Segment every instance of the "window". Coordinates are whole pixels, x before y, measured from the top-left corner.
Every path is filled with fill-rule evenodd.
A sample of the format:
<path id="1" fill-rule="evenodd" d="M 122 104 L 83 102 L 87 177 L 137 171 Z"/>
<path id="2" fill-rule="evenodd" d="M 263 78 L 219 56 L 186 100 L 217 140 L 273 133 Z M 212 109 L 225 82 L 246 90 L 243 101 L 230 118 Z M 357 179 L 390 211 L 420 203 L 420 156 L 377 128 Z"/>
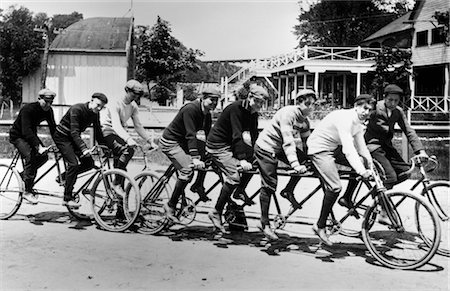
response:
<path id="1" fill-rule="evenodd" d="M 444 27 L 442 26 L 443 27 L 439 27 L 432 29 L 432 32 L 431 37 L 432 35 L 431 44 L 445 43 L 445 38 Z"/>
<path id="2" fill-rule="evenodd" d="M 422 46 L 427 46 L 428 44 L 428 32 L 427 30 L 425 31 L 421 31 L 416 33 L 416 45 L 417 47 Z"/>

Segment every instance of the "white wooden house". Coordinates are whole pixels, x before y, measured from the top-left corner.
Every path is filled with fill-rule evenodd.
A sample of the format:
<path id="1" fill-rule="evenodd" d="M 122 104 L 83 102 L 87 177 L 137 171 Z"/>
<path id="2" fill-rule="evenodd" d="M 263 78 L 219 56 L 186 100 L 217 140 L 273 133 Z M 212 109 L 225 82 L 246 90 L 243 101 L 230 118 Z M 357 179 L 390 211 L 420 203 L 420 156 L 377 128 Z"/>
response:
<path id="1" fill-rule="evenodd" d="M 54 103 L 56 108 L 55 113 L 58 115 L 62 114 L 67 106 L 88 101 L 94 92 L 103 92 L 111 101 L 123 95 L 125 82 L 134 76 L 132 68 L 134 62 L 133 39 L 134 18 L 120 18 L 98 17 L 82 20 L 71 25 L 56 37 L 51 44 L 48 57 L 46 86 L 57 93 Z M 41 69 L 23 79 L 23 103 L 35 101 L 40 87 Z"/>

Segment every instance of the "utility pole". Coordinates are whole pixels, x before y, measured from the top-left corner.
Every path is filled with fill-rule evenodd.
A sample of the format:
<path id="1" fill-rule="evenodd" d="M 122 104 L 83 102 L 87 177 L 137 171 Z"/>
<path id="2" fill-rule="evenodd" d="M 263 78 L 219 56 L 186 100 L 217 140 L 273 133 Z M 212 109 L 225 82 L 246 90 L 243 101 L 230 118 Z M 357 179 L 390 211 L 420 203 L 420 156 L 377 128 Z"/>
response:
<path id="1" fill-rule="evenodd" d="M 50 31 L 51 33 L 53 27 L 52 20 L 50 19 L 45 22 L 44 27 L 37 28 L 34 28 L 34 31 L 42 33 L 42 38 L 45 40 L 44 51 L 43 61 L 41 65 L 41 84 L 40 88 L 42 89 L 46 87 L 47 67 L 50 42 Z M 53 30 L 54 35 L 55 34 L 59 34 L 59 30 Z"/>

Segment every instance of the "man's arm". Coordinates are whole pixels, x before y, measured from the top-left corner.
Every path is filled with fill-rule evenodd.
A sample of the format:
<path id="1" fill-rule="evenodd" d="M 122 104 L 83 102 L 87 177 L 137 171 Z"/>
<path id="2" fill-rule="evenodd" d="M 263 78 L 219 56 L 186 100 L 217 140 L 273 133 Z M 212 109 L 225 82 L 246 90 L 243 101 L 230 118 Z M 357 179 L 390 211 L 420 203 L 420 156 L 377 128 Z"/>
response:
<path id="1" fill-rule="evenodd" d="M 406 116 L 401 108 L 398 108 L 400 115 L 400 119 L 399 117 L 398 123 L 403 132 L 406 136 L 412 148 L 414 153 L 419 153 L 419 152 L 424 150 L 424 148 L 420 140 L 415 131 L 410 125 L 407 120 Z"/>
<path id="2" fill-rule="evenodd" d="M 81 108 L 73 106 L 70 110 L 70 134 L 75 144 L 81 152 L 85 152 L 88 148 L 84 141 L 83 141 L 81 137 L 80 122 L 83 118 L 87 118 L 87 116 L 83 116 Z"/>
<path id="3" fill-rule="evenodd" d="M 346 125 L 340 124 L 339 126 L 335 126 L 338 128 L 338 134 L 342 144 L 342 150 L 346 158 L 352 167 L 357 173 L 357 174 L 361 175 L 365 172 L 365 168 L 359 157 L 359 155 L 355 147 L 354 143 L 354 139 L 351 133 L 351 125 Z"/>
<path id="4" fill-rule="evenodd" d="M 32 121 L 33 117 L 32 111 L 30 106 L 23 107 L 23 111 L 21 115 L 21 133 L 24 138 L 29 144 L 37 149 L 41 143 L 40 140 L 37 135 L 33 129 L 33 125 Z"/>
<path id="5" fill-rule="evenodd" d="M 293 134 L 294 128 L 294 120 L 295 116 L 292 114 L 287 114 L 280 117 L 280 125 L 281 137 L 283 142 L 282 147 L 289 162 L 291 167 L 296 170 L 298 170 L 300 166 L 297 156 L 297 148 Z"/>
<path id="6" fill-rule="evenodd" d="M 244 141 L 242 135 L 243 132 L 242 127 L 242 121 L 239 116 L 238 112 L 234 111 L 230 111 L 230 121 L 231 125 L 232 137 L 231 147 L 234 154 L 237 159 L 241 160 L 246 158 L 246 151 L 247 153 L 249 147 Z"/>
<path id="7" fill-rule="evenodd" d="M 137 106 L 133 106 L 132 118 L 134 127 L 139 136 L 145 140 L 149 143 L 151 142 L 151 138 L 149 134 L 147 133 L 140 120 L 139 115 L 139 111 Z"/>
<path id="8" fill-rule="evenodd" d="M 185 109 L 183 113 L 183 121 L 185 129 L 186 135 L 185 133 L 185 138 L 187 142 L 189 151 L 189 154 L 194 158 L 199 159 L 200 157 L 199 151 L 198 151 L 196 134 L 195 119 L 196 117 L 193 108 L 189 108 L 192 110 L 187 110 Z"/>
<path id="9" fill-rule="evenodd" d="M 52 137 L 53 137 L 56 130 L 56 122 L 55 122 L 53 109 L 50 109 L 49 111 L 49 115 L 48 115 L 46 120 L 49 127 L 50 133 Z"/>

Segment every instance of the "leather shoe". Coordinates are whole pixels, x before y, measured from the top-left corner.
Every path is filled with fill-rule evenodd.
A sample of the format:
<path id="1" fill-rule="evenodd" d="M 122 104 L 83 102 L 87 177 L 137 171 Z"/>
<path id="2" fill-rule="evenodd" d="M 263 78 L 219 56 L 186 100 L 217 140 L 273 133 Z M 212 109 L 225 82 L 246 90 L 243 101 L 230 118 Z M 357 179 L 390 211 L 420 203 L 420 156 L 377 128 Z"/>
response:
<path id="1" fill-rule="evenodd" d="M 199 200 L 203 202 L 207 202 L 211 200 L 210 197 L 209 199 L 205 193 L 205 188 L 202 186 L 200 186 L 193 184 L 190 188 L 191 191 L 198 194 L 199 196 Z"/>
<path id="2" fill-rule="evenodd" d="M 208 217 L 212 222 L 215 228 L 219 230 L 219 231 L 223 233 L 227 233 L 227 232 L 222 224 L 221 217 L 217 211 L 215 210 L 213 210 L 208 213 Z"/>
<path id="3" fill-rule="evenodd" d="M 329 239 L 326 233 L 326 232 L 325 228 L 318 228 L 317 224 L 314 224 L 312 228 L 315 234 L 319 237 L 320 241 L 328 246 L 332 246 L 333 244 Z"/>
<path id="4" fill-rule="evenodd" d="M 387 226 L 391 225 L 391 221 L 388 216 L 385 210 L 384 209 L 380 209 L 378 214 L 377 217 L 377 222 L 383 225 L 387 225 Z"/>
<path id="5" fill-rule="evenodd" d="M 264 225 L 260 227 L 260 229 L 263 233 L 267 239 L 272 240 L 278 240 L 279 237 L 277 235 L 270 226 L 271 225 Z"/>
<path id="6" fill-rule="evenodd" d="M 178 218 L 179 217 L 175 216 L 175 209 L 169 206 L 168 203 L 164 203 L 163 206 L 164 212 L 165 210 L 166 217 L 172 221 L 172 222 L 177 223 L 181 223 Z"/>
<path id="7" fill-rule="evenodd" d="M 339 205 L 347 208 L 350 209 L 354 207 L 354 205 L 352 201 L 350 201 L 343 197 L 341 197 L 338 201 L 338 203 Z"/>

